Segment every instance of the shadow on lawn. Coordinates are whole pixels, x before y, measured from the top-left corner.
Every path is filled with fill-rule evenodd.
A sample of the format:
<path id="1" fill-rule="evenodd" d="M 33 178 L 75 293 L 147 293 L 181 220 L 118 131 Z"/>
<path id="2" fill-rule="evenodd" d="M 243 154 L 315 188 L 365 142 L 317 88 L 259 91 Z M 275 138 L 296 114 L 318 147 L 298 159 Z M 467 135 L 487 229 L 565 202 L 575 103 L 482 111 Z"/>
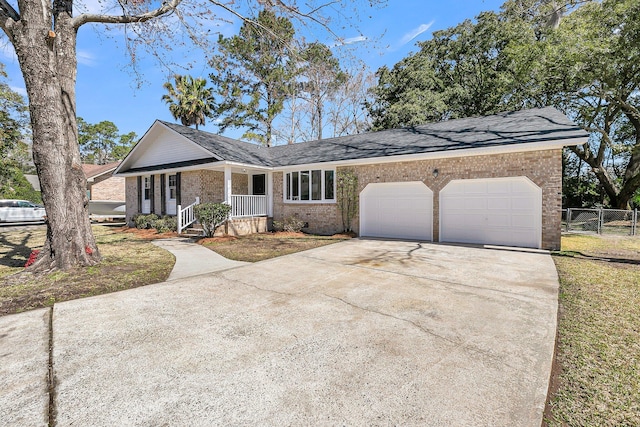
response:
<path id="1" fill-rule="evenodd" d="M 640 259 L 626 258 L 616 258 L 604 256 L 597 256 L 586 254 L 576 251 L 560 251 L 555 253 L 552 255 L 563 257 L 568 257 L 581 259 L 585 259 L 597 261 L 602 261 L 606 262 L 636 265 L 640 265 Z"/>
<path id="2" fill-rule="evenodd" d="M 26 245 L 32 235 L 31 233 L 26 233 L 24 237 L 17 243 L 12 242 L 7 240 L 6 237 L 0 234 L 0 257 L 0 265 L 10 267 L 23 267 L 33 249 L 29 246 Z"/>

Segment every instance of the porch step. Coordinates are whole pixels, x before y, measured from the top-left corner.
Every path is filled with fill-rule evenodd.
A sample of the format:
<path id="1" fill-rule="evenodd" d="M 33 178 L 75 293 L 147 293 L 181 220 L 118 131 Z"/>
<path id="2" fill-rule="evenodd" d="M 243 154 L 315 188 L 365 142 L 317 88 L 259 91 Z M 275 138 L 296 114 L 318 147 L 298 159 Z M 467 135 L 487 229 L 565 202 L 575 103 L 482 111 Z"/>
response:
<path id="1" fill-rule="evenodd" d="M 204 231 L 202 228 L 196 227 L 190 227 L 182 231 L 181 235 L 187 237 L 201 237 L 204 235 Z"/>

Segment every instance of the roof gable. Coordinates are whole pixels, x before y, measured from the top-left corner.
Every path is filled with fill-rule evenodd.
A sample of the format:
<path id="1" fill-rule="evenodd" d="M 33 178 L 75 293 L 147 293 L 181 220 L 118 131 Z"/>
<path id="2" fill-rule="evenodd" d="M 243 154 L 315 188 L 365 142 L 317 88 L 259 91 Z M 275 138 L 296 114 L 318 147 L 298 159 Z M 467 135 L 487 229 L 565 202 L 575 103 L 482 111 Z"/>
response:
<path id="1" fill-rule="evenodd" d="M 135 146 L 116 170 L 116 173 L 134 169 L 142 169 L 168 163 L 199 161 L 206 159 L 211 161 L 222 160 L 218 157 L 212 159 L 212 153 L 182 135 L 160 121 L 156 121 Z"/>

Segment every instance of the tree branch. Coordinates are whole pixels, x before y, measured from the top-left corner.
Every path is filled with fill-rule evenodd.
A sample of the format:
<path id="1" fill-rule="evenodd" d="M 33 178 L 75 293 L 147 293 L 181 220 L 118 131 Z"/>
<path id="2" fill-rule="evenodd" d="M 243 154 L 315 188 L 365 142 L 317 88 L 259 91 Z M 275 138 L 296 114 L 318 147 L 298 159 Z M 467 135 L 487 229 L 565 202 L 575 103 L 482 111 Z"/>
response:
<path id="1" fill-rule="evenodd" d="M 143 14 L 135 15 L 120 15 L 86 14 L 80 15 L 73 19 L 73 26 L 76 30 L 81 26 L 87 23 L 123 24 L 132 23 L 138 23 L 147 21 L 169 13 L 176 9 L 182 0 L 171 0 L 163 3 L 161 7 Z"/>
<path id="2" fill-rule="evenodd" d="M 0 28 L 6 33 L 10 40 L 12 40 L 11 28 L 14 24 L 20 20 L 20 16 L 12 6 L 5 0 L 0 0 Z"/>

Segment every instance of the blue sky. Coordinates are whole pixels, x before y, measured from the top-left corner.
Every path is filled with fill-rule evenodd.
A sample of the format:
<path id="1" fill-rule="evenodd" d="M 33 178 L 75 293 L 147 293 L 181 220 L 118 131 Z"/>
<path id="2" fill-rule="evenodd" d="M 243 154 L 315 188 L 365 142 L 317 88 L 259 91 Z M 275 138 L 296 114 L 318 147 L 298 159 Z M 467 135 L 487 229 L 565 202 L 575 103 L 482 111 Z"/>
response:
<path id="1" fill-rule="evenodd" d="M 106 37 L 102 26 L 80 28 L 78 39 L 77 114 L 92 124 L 105 120 L 113 121 L 123 133 L 134 131 L 141 137 L 155 119 L 174 121 L 161 97 L 165 92 L 162 86 L 170 72 L 161 67 L 150 57 L 142 58 L 139 69 L 144 80 L 139 88 L 129 66 L 122 44 L 122 32 L 116 29 L 109 32 L 111 37 Z M 429 39 L 433 31 L 444 29 L 476 16 L 482 10 L 498 10 L 504 0 L 388 0 L 386 7 L 361 10 L 359 20 L 353 24 L 360 32 L 353 28 L 336 31 L 342 37 L 355 45 L 362 44 L 363 48 L 356 50 L 357 54 L 373 72 L 383 65 L 391 67 L 410 53 L 417 51 L 416 42 Z M 6 65 L 10 86 L 24 94 L 24 83 L 16 60 L 11 47 L 6 45 L 0 51 L 0 61 Z M 178 62 L 190 60 L 194 65 L 190 74 L 207 78 L 209 71 L 203 56 L 175 51 L 172 58 Z M 228 36 L 237 31 L 241 23 L 237 22 L 220 27 L 224 35 Z M 96 7 L 100 0 L 88 0 L 87 8 Z M 226 135 L 239 138 L 241 131 L 227 131 Z M 366 45 L 358 41 L 363 38 L 378 41 Z M 203 129 L 214 132 L 218 129 L 209 123 Z M 330 40 L 320 40 L 328 44 Z"/>

